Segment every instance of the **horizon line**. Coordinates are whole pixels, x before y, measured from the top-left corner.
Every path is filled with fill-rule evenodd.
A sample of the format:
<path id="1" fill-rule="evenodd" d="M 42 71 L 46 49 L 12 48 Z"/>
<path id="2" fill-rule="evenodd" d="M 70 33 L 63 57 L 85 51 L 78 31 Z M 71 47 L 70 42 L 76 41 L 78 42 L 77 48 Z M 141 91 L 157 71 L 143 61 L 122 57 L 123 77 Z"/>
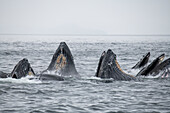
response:
<path id="1" fill-rule="evenodd" d="M 29 35 L 32 36 L 30 35 L 35 36 L 170 36 L 170 34 L 0 34 L 1 35 Z"/>

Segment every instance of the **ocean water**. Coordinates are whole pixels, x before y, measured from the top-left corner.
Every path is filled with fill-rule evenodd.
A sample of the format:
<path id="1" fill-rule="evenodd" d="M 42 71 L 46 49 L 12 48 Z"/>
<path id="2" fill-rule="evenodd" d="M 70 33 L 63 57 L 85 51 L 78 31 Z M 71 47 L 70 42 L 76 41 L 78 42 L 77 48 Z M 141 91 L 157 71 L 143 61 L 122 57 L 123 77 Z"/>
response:
<path id="1" fill-rule="evenodd" d="M 121 67 L 125 72 L 133 75 L 137 74 L 139 70 L 130 70 L 140 59 L 145 54 L 150 51 L 151 53 L 149 62 L 150 62 L 161 54 L 165 52 L 165 59 L 170 58 L 170 36 L 104 36 L 34 36 L 16 36 L 0 36 L 0 71 L 11 72 L 20 59 L 26 58 L 28 59 L 35 72 L 38 73 L 47 68 L 55 51 L 58 47 L 61 41 L 65 41 L 69 47 L 73 55 L 76 68 L 81 77 L 77 78 L 72 77 L 67 79 L 64 81 L 47 81 L 31 80 L 27 77 L 18 80 L 9 78 L 5 79 L 0 79 L 0 112 L 5 113 L 16 113 L 20 112 L 27 113 L 56 113 L 60 112 L 75 113 L 100 113 L 123 112 L 135 112 L 133 113 L 142 112 L 170 112 L 170 79 L 146 78 L 142 81 L 138 82 L 132 81 L 111 81 L 106 83 L 104 80 L 94 77 L 97 67 L 99 59 L 103 51 L 111 48 L 117 56 L 117 59 Z"/>

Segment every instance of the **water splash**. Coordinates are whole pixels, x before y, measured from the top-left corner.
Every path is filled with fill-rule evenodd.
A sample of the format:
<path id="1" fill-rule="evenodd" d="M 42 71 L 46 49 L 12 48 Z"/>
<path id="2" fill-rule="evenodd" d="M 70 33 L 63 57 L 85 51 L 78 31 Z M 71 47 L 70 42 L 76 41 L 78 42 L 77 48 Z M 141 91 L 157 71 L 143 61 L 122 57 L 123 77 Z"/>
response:
<path id="1" fill-rule="evenodd" d="M 28 84 L 38 84 L 43 83 L 39 80 L 34 78 L 36 77 L 32 76 L 28 75 L 30 76 L 23 77 L 20 79 L 10 78 L 12 77 L 6 78 L 0 78 L 0 82 L 7 82 L 21 84 L 25 83 Z"/>

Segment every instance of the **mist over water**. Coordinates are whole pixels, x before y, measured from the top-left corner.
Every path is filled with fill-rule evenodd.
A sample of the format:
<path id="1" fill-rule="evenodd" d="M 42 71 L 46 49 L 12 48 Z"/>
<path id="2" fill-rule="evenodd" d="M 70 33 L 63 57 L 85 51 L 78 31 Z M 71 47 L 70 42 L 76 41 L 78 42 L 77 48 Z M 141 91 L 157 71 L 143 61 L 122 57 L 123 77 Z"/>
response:
<path id="1" fill-rule="evenodd" d="M 113 81 L 106 83 L 101 79 L 94 77 L 100 56 L 104 50 L 111 49 L 117 55 L 117 59 L 122 69 L 127 73 L 134 75 L 140 70 L 130 70 L 147 52 L 151 52 L 149 63 L 153 61 L 157 57 L 163 53 L 165 53 L 165 59 L 170 58 L 170 36 L 36 36 L 20 35 L 6 36 L 0 35 L 0 71 L 11 72 L 20 59 L 26 58 L 28 59 L 35 72 L 38 73 L 47 68 L 55 51 L 58 47 L 61 41 L 65 41 L 69 47 L 73 55 L 76 68 L 81 77 L 82 78 L 69 78 L 64 81 L 40 81 L 30 80 L 26 77 L 19 80 L 9 78 L 5 79 L 0 79 L 0 112 L 28 112 L 32 113 L 43 112 L 47 113 L 52 112 L 69 112 L 73 113 L 78 112 L 105 113 L 122 111 L 121 112 L 170 112 L 170 79 L 161 79 L 147 78 L 140 82 L 128 81 Z"/>
<path id="2" fill-rule="evenodd" d="M 95 35 L 64 35 L 44 35 L 31 35 L 27 34 L 29 35 L 0 35 L 0 41 L 3 42 L 59 42 L 64 41 L 68 43 L 69 42 L 78 42 L 78 43 L 82 42 L 92 43 L 96 42 L 100 43 L 101 42 L 105 43 L 112 42 L 131 42 L 129 43 L 136 42 L 166 42 L 170 41 L 170 35 L 161 35 L 163 36 L 155 35 L 152 36 L 148 35 L 102 35 L 104 36 L 100 35 L 99 36 Z"/>

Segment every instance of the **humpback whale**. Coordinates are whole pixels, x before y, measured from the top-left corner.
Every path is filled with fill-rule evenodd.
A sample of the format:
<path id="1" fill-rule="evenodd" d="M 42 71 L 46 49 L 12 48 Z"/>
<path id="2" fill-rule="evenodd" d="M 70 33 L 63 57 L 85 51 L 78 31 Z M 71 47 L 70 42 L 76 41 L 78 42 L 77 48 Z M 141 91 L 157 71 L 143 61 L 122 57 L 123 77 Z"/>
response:
<path id="1" fill-rule="evenodd" d="M 135 76 L 146 76 L 150 75 L 153 70 L 157 71 L 155 69 L 163 60 L 165 56 L 165 54 L 163 54 L 158 57 L 151 63 L 146 67 L 145 67 Z"/>
<path id="2" fill-rule="evenodd" d="M 28 63 L 28 59 L 24 58 L 25 59 L 20 60 L 16 66 L 14 68 L 11 73 L 7 74 L 9 73 L 0 72 L 0 78 L 6 78 L 10 77 L 14 78 L 19 79 L 22 77 L 24 77 L 28 75 L 35 75 L 35 74 L 29 62 Z"/>
<path id="3" fill-rule="evenodd" d="M 95 75 L 96 77 L 105 78 L 113 78 L 115 80 L 121 80 L 125 81 L 136 80 L 138 79 L 134 76 L 127 74 L 124 72 L 123 71 L 120 67 L 120 66 L 117 61 L 116 56 L 117 55 L 113 53 L 111 49 L 107 49 L 109 50 L 106 52 L 104 51 L 101 56 L 99 60 L 99 61 L 96 74 Z"/>
<path id="4" fill-rule="evenodd" d="M 140 58 L 140 60 L 136 65 L 131 68 L 134 69 L 135 69 L 143 67 L 148 63 L 150 55 L 150 53 L 149 51 L 146 55 L 145 54 L 141 60 Z"/>
<path id="5" fill-rule="evenodd" d="M 160 72 L 160 71 L 164 70 L 168 70 L 168 69 L 170 66 L 170 58 L 169 58 L 165 60 L 155 67 L 150 73 L 151 75 L 155 76 L 159 74 Z"/>
<path id="6" fill-rule="evenodd" d="M 58 48 L 54 54 L 52 58 L 51 62 L 46 70 L 41 73 L 47 73 L 45 72 L 52 71 L 56 73 L 56 74 L 58 73 L 62 75 L 78 75 L 78 73 L 75 67 L 74 61 L 73 57 L 69 48 L 65 42 L 61 42 Z"/>
<path id="7" fill-rule="evenodd" d="M 21 79 L 19 78 L 24 77 L 28 75 L 35 75 L 35 74 L 29 62 L 28 63 L 28 59 L 24 58 L 25 59 L 20 60 L 16 66 L 15 66 L 13 70 L 9 75 L 9 77 L 16 78 L 17 79 Z"/>

